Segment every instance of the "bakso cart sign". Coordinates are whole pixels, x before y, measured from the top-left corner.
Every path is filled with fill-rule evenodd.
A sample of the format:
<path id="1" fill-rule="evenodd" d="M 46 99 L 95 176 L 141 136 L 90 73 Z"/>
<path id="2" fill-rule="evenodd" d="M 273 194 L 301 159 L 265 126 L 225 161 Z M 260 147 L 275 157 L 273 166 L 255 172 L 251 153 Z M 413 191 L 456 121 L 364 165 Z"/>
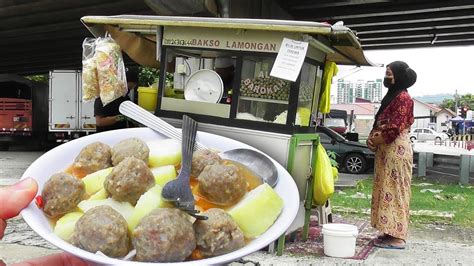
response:
<path id="1" fill-rule="evenodd" d="M 220 29 L 214 29 L 206 31 L 207 32 L 181 27 L 174 27 L 170 26 L 165 28 L 163 35 L 163 45 L 172 46 L 201 48 L 246 51 L 261 52 L 276 53 L 279 51 L 282 40 L 285 37 L 293 34 L 250 30 Z M 294 39 L 299 37 L 294 33 Z"/>

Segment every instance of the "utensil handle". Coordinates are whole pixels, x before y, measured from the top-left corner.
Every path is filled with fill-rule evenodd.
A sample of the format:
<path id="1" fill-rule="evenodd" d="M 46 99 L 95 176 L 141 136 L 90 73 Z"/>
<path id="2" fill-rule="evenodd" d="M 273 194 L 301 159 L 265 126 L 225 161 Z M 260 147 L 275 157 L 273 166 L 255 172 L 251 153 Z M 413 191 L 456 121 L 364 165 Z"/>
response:
<path id="1" fill-rule="evenodd" d="M 170 124 L 146 110 L 131 101 L 125 101 L 120 104 L 119 108 L 119 112 L 124 115 L 164 135 L 170 138 L 182 141 L 182 132 Z M 197 141 L 195 143 L 194 149 L 197 150 L 207 149 L 207 147 Z"/>

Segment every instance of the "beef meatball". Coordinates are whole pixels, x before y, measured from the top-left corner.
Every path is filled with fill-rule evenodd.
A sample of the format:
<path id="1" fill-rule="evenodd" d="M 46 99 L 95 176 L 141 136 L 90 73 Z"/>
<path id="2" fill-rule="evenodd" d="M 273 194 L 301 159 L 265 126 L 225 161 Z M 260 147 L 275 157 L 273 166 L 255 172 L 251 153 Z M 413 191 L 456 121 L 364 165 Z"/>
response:
<path id="1" fill-rule="evenodd" d="M 127 157 L 113 168 L 112 172 L 106 177 L 104 184 L 105 189 L 109 195 L 111 195 L 113 199 L 120 201 L 127 201 L 134 206 L 142 194 L 143 194 L 155 184 L 154 176 L 146 163 L 139 159 L 132 157 Z"/>
<path id="2" fill-rule="evenodd" d="M 136 258 L 139 261 L 154 262 L 181 262 L 191 255 L 196 246 L 196 241 L 192 223 L 190 221 L 188 215 L 178 209 L 166 208 L 160 208 L 153 211 L 148 215 L 143 218 L 133 232 L 133 244 L 136 250 Z"/>
<path id="3" fill-rule="evenodd" d="M 70 211 L 73 210 L 82 199 L 85 193 L 85 187 L 83 181 L 67 173 L 58 173 L 51 176 L 49 180 L 46 182 L 42 191 L 42 196 L 44 203 L 43 211 L 50 217 L 57 217 Z"/>
<path id="4" fill-rule="evenodd" d="M 195 177 L 197 178 L 205 167 L 208 165 L 219 163 L 223 160 L 222 159 L 216 152 L 209 150 L 205 149 L 207 150 L 199 150 L 193 153 L 192 163 L 191 176 Z"/>
<path id="5" fill-rule="evenodd" d="M 73 167 L 86 174 L 89 174 L 112 166 L 111 155 L 111 150 L 109 146 L 103 143 L 99 142 L 95 142 L 90 144 L 83 148 L 75 159 L 73 165 Z"/>
<path id="6" fill-rule="evenodd" d="M 224 210 L 216 208 L 211 208 L 201 214 L 207 216 L 208 220 L 198 220 L 193 224 L 196 236 L 197 247 L 204 257 L 210 257 L 217 256 L 237 250 L 245 245 L 244 234 L 233 219 Z"/>
<path id="7" fill-rule="evenodd" d="M 72 240 L 72 244 L 80 248 L 93 253 L 100 251 L 106 255 L 112 257 L 122 257 L 126 255 L 131 248 L 130 239 L 128 235 L 128 229 L 126 220 L 119 213 L 109 206 L 105 205 L 100 205 L 89 210 L 76 222 Z"/>
<path id="8" fill-rule="evenodd" d="M 148 164 L 149 153 L 150 151 L 146 143 L 141 140 L 137 138 L 130 138 L 123 140 L 118 143 L 114 145 L 111 151 L 112 157 L 112 162 L 114 166 L 118 164 L 127 157 L 133 157 L 141 160 Z"/>
<path id="9" fill-rule="evenodd" d="M 198 178 L 200 194 L 210 201 L 219 205 L 224 205 L 222 206 L 230 205 L 237 202 L 246 192 L 247 188 L 247 183 L 245 178 L 238 167 L 232 164 L 215 164 L 206 166 L 199 176 Z"/>

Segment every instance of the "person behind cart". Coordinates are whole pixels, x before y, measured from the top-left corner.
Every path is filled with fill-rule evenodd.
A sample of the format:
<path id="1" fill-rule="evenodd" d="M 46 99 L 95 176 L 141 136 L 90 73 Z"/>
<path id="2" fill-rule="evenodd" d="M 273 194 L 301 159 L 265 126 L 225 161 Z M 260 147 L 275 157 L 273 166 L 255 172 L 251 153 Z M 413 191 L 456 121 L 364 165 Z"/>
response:
<path id="1" fill-rule="evenodd" d="M 125 101 L 130 100 L 137 102 L 138 97 L 136 92 L 138 85 L 138 71 L 135 69 L 127 68 L 126 74 L 127 82 L 128 93 L 124 96 L 122 96 L 109 103 L 104 106 L 100 98 L 96 98 L 94 104 L 94 114 L 96 122 L 96 132 L 102 132 L 106 131 L 130 127 L 133 125 L 128 121 L 127 121 L 126 117 L 120 114 L 119 109 L 120 104 Z M 129 97 L 130 94 L 133 98 Z"/>

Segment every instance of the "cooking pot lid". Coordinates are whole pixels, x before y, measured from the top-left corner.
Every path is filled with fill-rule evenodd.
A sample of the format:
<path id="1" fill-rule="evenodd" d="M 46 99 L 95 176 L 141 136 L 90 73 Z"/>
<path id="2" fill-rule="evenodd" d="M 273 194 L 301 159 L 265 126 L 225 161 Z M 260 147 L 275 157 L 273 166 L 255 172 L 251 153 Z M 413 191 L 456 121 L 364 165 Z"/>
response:
<path id="1" fill-rule="evenodd" d="M 184 96 L 186 100 L 199 101 L 203 102 L 218 103 L 222 97 L 223 93 L 223 82 L 219 75 L 215 71 L 204 69 L 195 72 L 191 75 L 186 84 L 184 91 Z"/>

